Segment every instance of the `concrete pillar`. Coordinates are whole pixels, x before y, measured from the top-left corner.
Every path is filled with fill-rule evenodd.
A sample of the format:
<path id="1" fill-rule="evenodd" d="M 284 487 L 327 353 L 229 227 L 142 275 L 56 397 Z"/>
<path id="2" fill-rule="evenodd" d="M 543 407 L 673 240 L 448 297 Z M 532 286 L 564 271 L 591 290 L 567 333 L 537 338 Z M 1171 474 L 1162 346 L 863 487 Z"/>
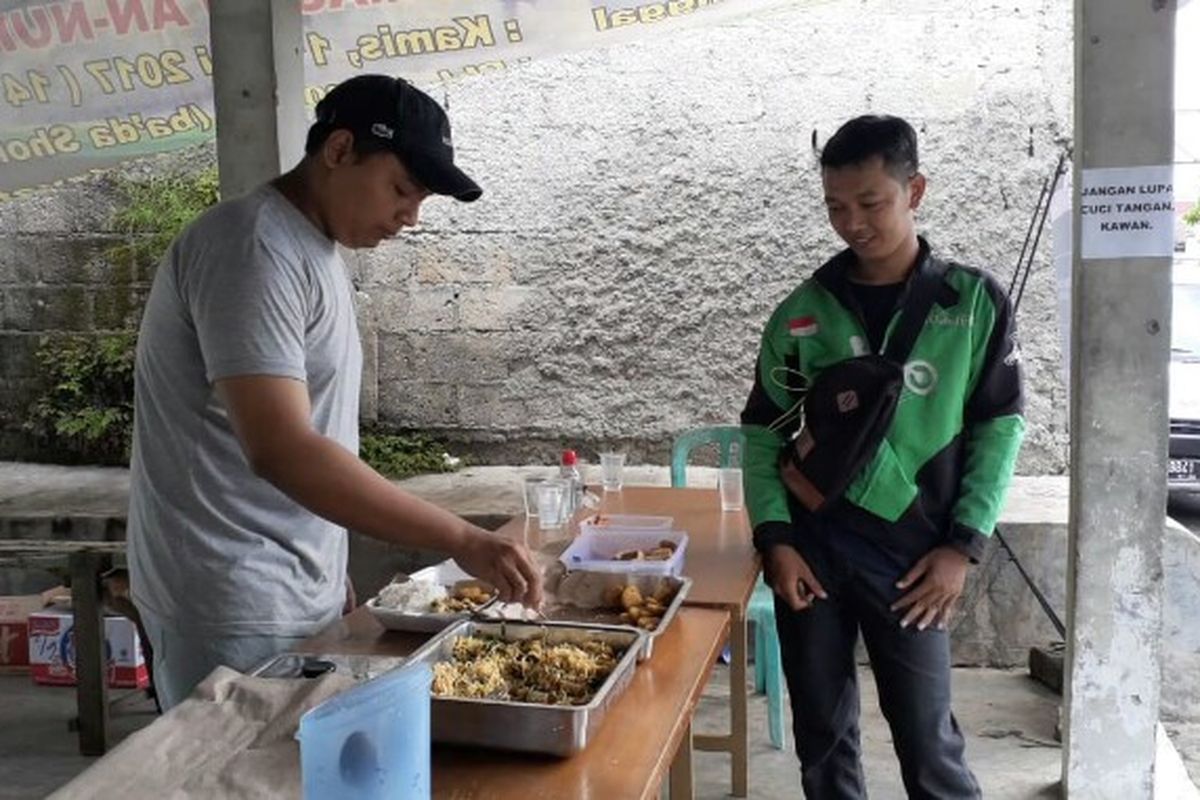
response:
<path id="1" fill-rule="evenodd" d="M 1159 711 L 1162 544 L 1165 512 L 1168 421 L 1167 389 L 1170 319 L 1170 251 L 1161 238 L 1138 233 L 1102 235 L 1095 216 L 1082 218 L 1080 202 L 1133 200 L 1132 196 L 1081 196 L 1089 185 L 1153 182 L 1173 160 L 1173 44 L 1175 3 L 1171 0 L 1076 0 L 1075 177 L 1071 423 L 1071 504 L 1067 599 L 1069 620 L 1064 738 L 1064 787 L 1069 798 L 1139 800 L 1153 797 L 1156 723 Z M 1095 172 L 1106 168 L 1146 168 L 1123 174 Z M 1161 225 L 1161 218 L 1149 213 L 1147 221 Z"/>
<path id="2" fill-rule="evenodd" d="M 300 160 L 308 124 L 304 105 L 303 32 L 300 0 L 210 0 L 210 29 L 220 186 L 222 197 L 234 197 L 282 173 Z"/>

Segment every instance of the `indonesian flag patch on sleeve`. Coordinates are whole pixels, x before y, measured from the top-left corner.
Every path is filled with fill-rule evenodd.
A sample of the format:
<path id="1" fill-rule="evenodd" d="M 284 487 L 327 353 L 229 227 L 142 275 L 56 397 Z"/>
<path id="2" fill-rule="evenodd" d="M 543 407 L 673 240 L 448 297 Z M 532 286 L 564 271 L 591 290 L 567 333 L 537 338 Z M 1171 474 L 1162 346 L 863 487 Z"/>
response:
<path id="1" fill-rule="evenodd" d="M 790 335 L 796 337 L 806 337 L 818 334 L 818 324 L 815 316 L 804 316 L 789 320 L 788 325 Z"/>

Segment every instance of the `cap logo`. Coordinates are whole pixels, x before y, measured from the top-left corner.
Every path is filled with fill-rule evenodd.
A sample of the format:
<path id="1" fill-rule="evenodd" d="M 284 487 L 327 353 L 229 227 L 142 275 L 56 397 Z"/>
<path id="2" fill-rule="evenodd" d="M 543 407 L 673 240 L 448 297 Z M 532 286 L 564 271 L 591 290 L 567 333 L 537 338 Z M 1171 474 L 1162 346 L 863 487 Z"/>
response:
<path id="1" fill-rule="evenodd" d="M 372 134 L 378 137 L 390 140 L 394 138 L 394 130 L 389 126 L 383 123 L 377 122 L 372 124 L 371 129 Z"/>

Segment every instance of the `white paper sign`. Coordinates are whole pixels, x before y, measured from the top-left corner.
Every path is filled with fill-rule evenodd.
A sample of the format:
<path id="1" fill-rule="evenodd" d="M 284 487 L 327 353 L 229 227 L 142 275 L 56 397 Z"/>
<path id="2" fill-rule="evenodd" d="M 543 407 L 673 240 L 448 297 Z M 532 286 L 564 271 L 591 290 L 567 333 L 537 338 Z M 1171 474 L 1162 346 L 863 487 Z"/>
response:
<path id="1" fill-rule="evenodd" d="M 1143 167 L 1090 169 L 1083 169 L 1079 200 L 1081 212 L 1081 258 L 1086 259 L 1100 259 L 1134 257 L 1171 257 L 1174 243 L 1173 165 Z"/>

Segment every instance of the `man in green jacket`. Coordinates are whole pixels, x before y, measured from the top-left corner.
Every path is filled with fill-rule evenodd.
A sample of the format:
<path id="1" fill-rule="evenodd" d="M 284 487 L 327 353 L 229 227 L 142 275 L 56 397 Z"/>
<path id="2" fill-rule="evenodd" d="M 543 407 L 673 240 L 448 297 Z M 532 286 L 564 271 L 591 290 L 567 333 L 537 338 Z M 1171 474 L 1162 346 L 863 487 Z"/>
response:
<path id="1" fill-rule="evenodd" d="M 908 123 L 895 117 L 865 116 L 846 122 L 827 143 L 821 157 L 825 201 L 831 225 L 847 245 L 779 305 L 764 329 L 753 389 L 742 417 L 747 439 L 746 472 L 747 504 L 768 582 L 776 593 L 776 616 L 806 797 L 822 800 L 866 797 L 858 729 L 859 703 L 854 648 L 860 630 L 873 666 L 882 710 L 889 721 L 907 792 L 911 798 L 976 798 L 981 791 L 964 758 L 964 741 L 950 708 L 950 649 L 947 629 L 970 564 L 980 558 L 999 514 L 1024 432 L 1020 368 L 1011 305 L 997 283 L 985 273 L 937 259 L 916 232 L 915 216 L 927 184 L 918 170 L 916 133 Z M 838 499 L 811 513 L 784 487 L 779 466 L 780 451 L 798 430 L 797 409 L 805 388 L 825 369 L 855 356 L 883 352 L 917 276 L 938 275 L 933 304 L 903 367 L 904 389 L 883 441 Z"/>

